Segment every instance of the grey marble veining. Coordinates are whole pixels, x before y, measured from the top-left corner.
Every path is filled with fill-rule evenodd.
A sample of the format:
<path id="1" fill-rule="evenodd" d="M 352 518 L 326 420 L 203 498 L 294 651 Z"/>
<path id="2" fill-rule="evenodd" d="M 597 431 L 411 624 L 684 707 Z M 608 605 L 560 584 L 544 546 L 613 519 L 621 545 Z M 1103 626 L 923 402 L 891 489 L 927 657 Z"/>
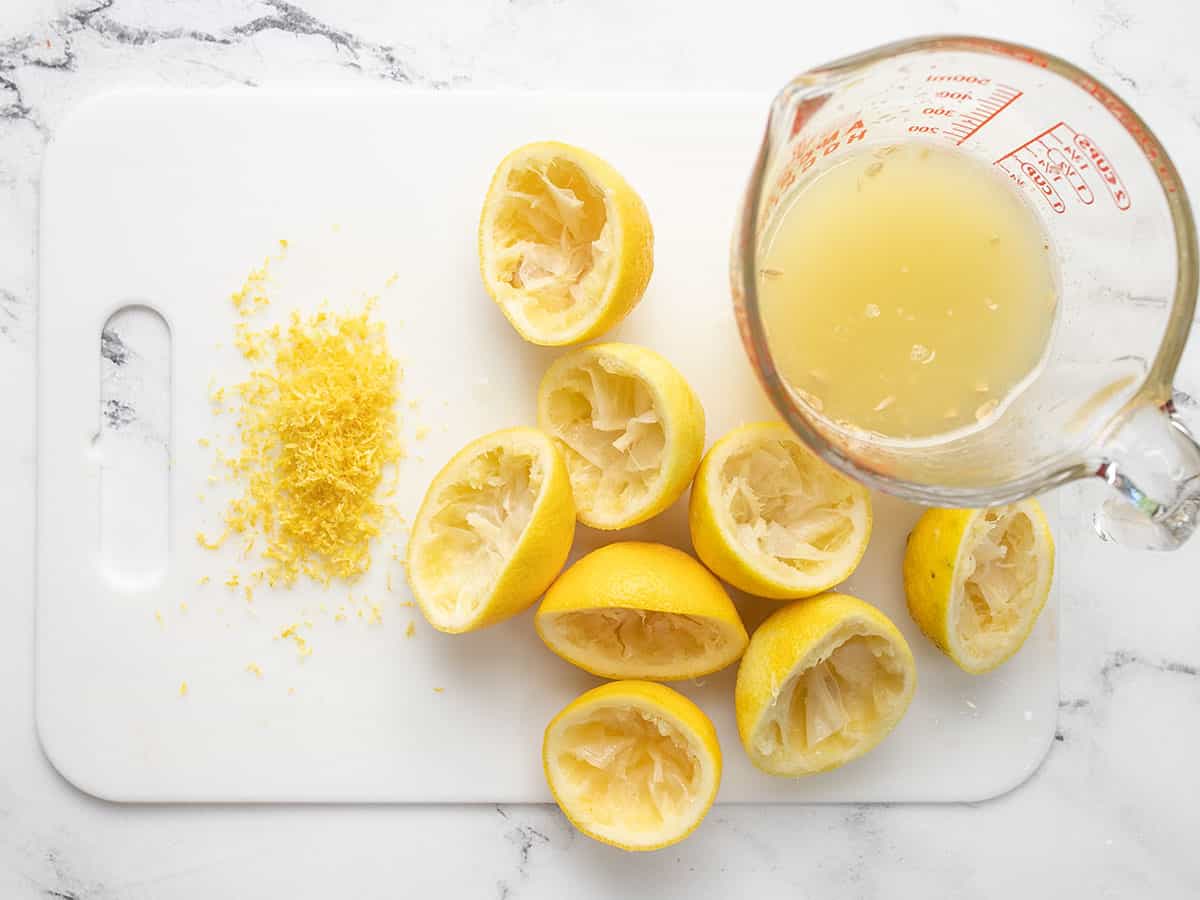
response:
<path id="1" fill-rule="evenodd" d="M 436 4 L 265 0 L 21 0 L 0 12 L 0 382 L 5 400 L 5 428 L 0 431 L 2 622 L 0 634 L 0 897 L 99 900 L 186 897 L 633 897 L 1200 897 L 1200 860 L 1193 849 L 1200 826 L 1200 772 L 1193 749 L 1200 738 L 1200 543 L 1167 557 L 1101 545 L 1089 530 L 1089 513 L 1103 495 L 1100 484 L 1062 490 L 1059 521 L 1061 696 L 1057 737 L 1043 765 L 1025 785 L 993 802 L 948 806 L 718 807 L 689 842 L 652 855 L 625 856 L 579 836 L 554 807 L 119 807 L 85 797 L 59 779 L 39 752 L 32 708 L 33 345 L 36 326 L 36 235 L 39 174 L 44 145 L 73 104 L 105 88 L 124 84 L 223 85 L 308 80 L 417 86 L 771 91 L 797 70 L 856 49 L 924 31 L 975 31 L 1033 43 L 1085 65 L 1131 100 L 1171 149 L 1192 197 L 1200 197 L 1200 83 L 1193 47 L 1200 11 L 1191 3 L 1094 0 L 1058 3 L 917 0 L 906 4 L 588 3 L 547 0 Z M 1193 347 L 1180 373 L 1181 400 L 1200 395 L 1200 355 Z M 102 341 L 106 363 L 118 368 L 130 351 L 115 332 Z"/>

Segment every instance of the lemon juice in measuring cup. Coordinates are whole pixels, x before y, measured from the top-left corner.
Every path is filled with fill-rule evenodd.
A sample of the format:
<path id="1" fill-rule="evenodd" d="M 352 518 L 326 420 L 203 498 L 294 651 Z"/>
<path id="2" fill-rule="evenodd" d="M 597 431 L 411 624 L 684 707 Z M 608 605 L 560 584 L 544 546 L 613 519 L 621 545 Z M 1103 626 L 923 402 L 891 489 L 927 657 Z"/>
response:
<path id="1" fill-rule="evenodd" d="M 933 143 L 914 141 L 862 147 L 800 185 L 784 203 L 764 237 L 759 277 L 761 311 L 771 352 L 783 381 L 826 420 L 892 439 L 919 440 L 986 426 L 1027 383 L 1045 356 L 1057 309 L 1055 255 L 1036 215 L 1008 179 L 983 162 Z"/>
<path id="2" fill-rule="evenodd" d="M 1115 491 L 1094 518 L 1100 535 L 1132 546 L 1178 548 L 1200 524 L 1200 446 L 1173 399 L 1173 380 L 1194 318 L 1200 281 L 1197 229 L 1184 186 L 1165 148 L 1135 111 L 1092 75 L 1044 51 L 988 38 L 942 34 L 878 47 L 801 72 L 772 101 L 731 243 L 730 282 L 737 325 L 752 366 L 774 407 L 799 439 L 829 463 L 872 487 L 927 506 L 980 508 L 1005 504 L 1078 479 L 1102 477 Z"/>

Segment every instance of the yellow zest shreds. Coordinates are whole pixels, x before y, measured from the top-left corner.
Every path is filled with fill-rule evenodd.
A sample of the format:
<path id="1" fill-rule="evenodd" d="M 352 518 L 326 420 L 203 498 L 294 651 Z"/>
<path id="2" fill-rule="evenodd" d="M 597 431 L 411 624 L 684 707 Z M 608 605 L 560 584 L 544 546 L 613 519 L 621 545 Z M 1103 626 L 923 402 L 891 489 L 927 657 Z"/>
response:
<path id="1" fill-rule="evenodd" d="M 445 687 L 434 687 L 433 690 L 436 693 L 441 693 L 445 691 Z"/>
<path id="2" fill-rule="evenodd" d="M 271 260 L 268 256 L 259 268 L 251 270 L 241 287 L 236 291 L 232 293 L 230 298 L 235 309 L 242 315 L 247 315 L 255 309 L 269 304 L 269 299 L 265 289 Z M 281 251 L 286 251 L 287 245 L 285 241 L 280 241 Z"/>
<path id="3" fill-rule="evenodd" d="M 215 550 L 221 547 L 228 535 L 227 531 L 223 532 L 220 536 L 214 539 L 210 539 L 201 531 L 196 531 L 196 541 L 200 546 L 210 550 Z"/>
<path id="4" fill-rule="evenodd" d="M 179 688 L 179 697 L 186 697 L 189 691 L 188 685 L 186 681 L 181 681 Z"/>
<path id="5" fill-rule="evenodd" d="M 165 627 L 165 622 L 163 614 L 160 610 L 155 610 L 155 613 L 154 613 L 156 621 L 160 627 Z"/>
<path id="6" fill-rule="evenodd" d="M 410 638 L 414 637 L 416 632 L 414 623 L 410 621 L 405 632 L 406 638 Z"/>
<path id="7" fill-rule="evenodd" d="M 203 585 L 208 584 L 211 579 L 209 575 L 202 575 L 198 580 L 198 584 Z"/>
<path id="8" fill-rule="evenodd" d="M 353 580 L 370 567 L 370 541 L 382 531 L 391 510 L 376 499 L 386 467 L 397 465 L 402 455 L 395 413 L 400 367 L 388 350 L 384 324 L 370 319 L 370 303 L 358 315 L 339 315 L 323 309 L 305 318 L 293 312 L 287 327 L 252 331 L 244 321 L 237 324 L 237 345 L 248 361 L 263 361 L 236 389 L 240 454 L 223 460 L 234 478 L 244 486 L 242 495 L 226 505 L 225 528 L 245 538 L 261 536 L 266 546 L 259 552 L 268 562 L 264 575 L 269 583 L 290 586 L 302 573 L 326 585 L 334 578 Z"/>
<path id="9" fill-rule="evenodd" d="M 264 676 L 261 667 L 255 662 L 251 662 L 246 667 L 246 671 L 254 675 L 260 679 Z"/>
<path id="10" fill-rule="evenodd" d="M 311 655 L 312 651 L 311 645 L 308 642 L 298 631 L 300 625 L 299 623 L 288 626 L 280 633 L 279 638 L 284 639 L 290 639 L 295 643 L 299 657 L 306 657 Z"/>

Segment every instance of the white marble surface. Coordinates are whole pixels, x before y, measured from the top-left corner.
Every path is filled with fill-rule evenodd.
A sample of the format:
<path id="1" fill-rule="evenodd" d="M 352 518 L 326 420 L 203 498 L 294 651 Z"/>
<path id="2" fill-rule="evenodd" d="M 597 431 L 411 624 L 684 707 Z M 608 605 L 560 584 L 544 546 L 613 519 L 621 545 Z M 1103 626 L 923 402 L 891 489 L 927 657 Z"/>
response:
<path id="1" fill-rule="evenodd" d="M 962 806 L 718 807 L 688 843 L 654 855 L 626 856 L 577 836 L 550 807 L 121 807 L 78 794 L 55 774 L 38 749 L 32 710 L 33 339 L 36 315 L 36 225 L 40 160 L 45 142 L 73 102 L 117 84 L 210 85 L 300 79 L 397 82 L 419 86 L 626 89 L 771 89 L 793 72 L 843 53 L 906 35 L 935 31 L 973 31 L 1034 43 L 1089 67 L 1129 98 L 1169 146 L 1193 197 L 1200 197 L 1200 72 L 1194 62 L 1200 9 L 1190 2 L 1114 0 L 821 4 L 585 2 L 390 3 L 377 0 L 303 0 L 302 5 L 246 0 L 5 0 L 0 5 L 0 381 L 7 419 L 0 433 L 0 600 L 0 898 L 413 897 L 874 897 L 938 896 L 1193 897 L 1200 894 L 1200 777 L 1194 745 L 1200 737 L 1200 612 L 1194 580 L 1200 572 L 1200 542 L 1171 556 L 1139 554 L 1100 544 L 1088 529 L 1088 511 L 1101 492 L 1093 485 L 1064 491 L 1060 527 L 1062 693 L 1058 739 L 1042 767 L 1025 786 L 993 802 Z M 1200 353 L 1193 348 L 1178 379 L 1182 391 L 1200 397 Z"/>

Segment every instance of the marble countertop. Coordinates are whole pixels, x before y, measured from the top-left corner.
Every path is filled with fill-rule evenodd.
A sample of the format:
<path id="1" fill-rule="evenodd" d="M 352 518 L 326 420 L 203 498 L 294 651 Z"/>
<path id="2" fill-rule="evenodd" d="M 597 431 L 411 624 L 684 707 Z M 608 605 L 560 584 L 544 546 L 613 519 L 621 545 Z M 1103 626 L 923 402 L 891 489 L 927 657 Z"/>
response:
<path id="1" fill-rule="evenodd" d="M 5 613 L 0 638 L 0 897 L 129 900 L 135 898 L 457 896 L 484 897 L 801 897 L 1013 896 L 1192 897 L 1199 893 L 1200 774 L 1193 743 L 1200 738 L 1200 610 L 1193 581 L 1200 570 L 1200 540 L 1174 555 L 1140 554 L 1101 544 L 1088 527 L 1100 485 L 1071 486 L 1060 493 L 1061 696 L 1057 737 L 1043 765 L 1026 784 L 996 801 L 963 805 L 718 807 L 688 842 L 658 854 L 624 855 L 578 836 L 555 808 L 539 806 L 127 807 L 93 800 L 61 780 L 40 752 L 33 719 L 33 389 L 39 174 L 44 146 L 71 105 L 109 87 L 133 84 L 200 86 L 310 80 L 397 84 L 445 89 L 489 87 L 770 91 L 794 72 L 842 54 L 907 35 L 948 30 L 988 34 L 1039 45 L 1089 68 L 1132 101 L 1170 149 L 1193 197 L 1200 197 L 1200 81 L 1194 46 L 1200 7 L 1184 2 L 915 0 L 901 4 L 724 4 L 518 0 L 510 2 L 382 3 L 360 0 L 7 0 L 0 8 L 0 375 L 7 427 L 0 433 L 0 555 Z M 1177 383 L 1186 395 L 1200 397 L 1200 352 L 1191 349 Z"/>

